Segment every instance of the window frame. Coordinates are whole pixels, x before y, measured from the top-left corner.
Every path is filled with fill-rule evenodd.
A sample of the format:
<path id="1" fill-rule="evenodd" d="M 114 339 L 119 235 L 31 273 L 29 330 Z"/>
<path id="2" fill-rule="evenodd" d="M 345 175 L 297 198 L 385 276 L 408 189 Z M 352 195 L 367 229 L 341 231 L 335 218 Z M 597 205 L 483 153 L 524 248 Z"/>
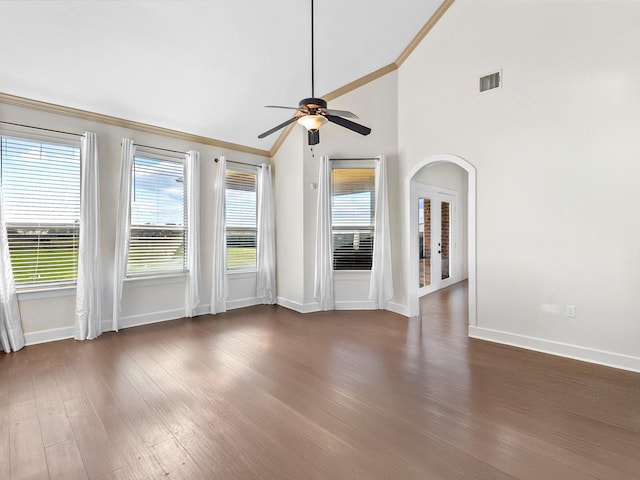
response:
<path id="1" fill-rule="evenodd" d="M 330 159 L 330 200 L 331 216 L 332 220 L 331 225 L 331 238 L 333 263 L 332 267 L 334 274 L 346 277 L 358 276 L 364 274 L 370 274 L 372 266 L 367 269 L 335 269 L 335 250 L 333 246 L 334 240 L 334 232 L 336 228 L 346 229 L 343 227 L 334 225 L 333 212 L 334 184 L 333 179 L 333 169 L 372 169 L 374 177 L 374 203 L 373 208 L 374 212 L 372 216 L 370 228 L 354 228 L 354 230 L 368 230 L 372 232 L 372 237 L 371 254 L 373 258 L 373 250 L 375 239 L 375 199 L 377 195 L 375 188 L 375 183 L 377 172 L 376 168 L 378 159 L 374 158 L 365 158 L 361 159 Z"/>
<path id="2" fill-rule="evenodd" d="M 127 243 L 127 258 L 124 281 L 147 280 L 152 281 L 156 279 L 182 277 L 188 273 L 188 240 L 191 230 L 188 220 L 189 201 L 186 186 L 186 155 L 173 155 L 165 153 L 160 153 L 152 147 L 136 147 L 132 163 L 129 210 L 129 229 Z M 182 213 L 183 223 L 181 227 L 177 225 L 150 225 L 156 230 L 179 230 L 183 231 L 182 240 L 183 244 L 182 269 L 150 269 L 130 272 L 130 266 L 132 235 L 134 228 L 143 228 L 148 226 L 147 224 L 139 225 L 133 223 L 133 204 L 136 185 L 135 184 L 136 162 L 137 158 L 179 164 L 181 168 L 183 198 Z"/>
<path id="3" fill-rule="evenodd" d="M 13 140 L 38 143 L 38 144 L 73 148 L 77 153 L 77 219 L 71 224 L 61 224 L 63 228 L 73 228 L 77 230 L 75 236 L 75 277 L 70 279 L 24 283 L 16 282 L 15 271 L 13 272 L 15 289 L 19 299 L 45 298 L 63 296 L 74 295 L 76 290 L 79 246 L 81 201 L 82 173 L 81 143 L 80 138 L 69 138 L 68 134 L 61 135 L 46 131 L 35 133 L 30 131 L 26 132 L 20 129 L 2 128 L 0 132 L 0 137 Z M 0 180 L 4 188 L 5 177 L 2 173 L 2 162 L 0 162 Z M 6 221 L 8 229 L 15 227 L 12 221 Z M 34 226 L 50 223 L 46 221 L 34 223 Z M 26 222 L 22 227 L 31 225 Z"/>
<path id="4" fill-rule="evenodd" d="M 225 178 L 225 236 L 226 240 L 225 245 L 226 260 L 225 270 L 226 274 L 234 275 L 241 274 L 253 273 L 257 272 L 257 248 L 258 226 L 258 191 L 259 187 L 258 182 L 258 165 L 252 165 L 236 163 L 228 161 L 226 165 Z M 231 171 L 244 174 L 250 174 L 255 176 L 255 202 L 256 206 L 255 215 L 255 228 L 251 227 L 235 228 L 229 228 L 227 220 L 227 206 L 226 195 L 227 191 L 226 184 L 227 173 Z M 230 231 L 255 231 L 256 237 L 256 260 L 253 265 L 233 267 L 229 268 L 228 264 L 229 250 L 228 240 Z"/>

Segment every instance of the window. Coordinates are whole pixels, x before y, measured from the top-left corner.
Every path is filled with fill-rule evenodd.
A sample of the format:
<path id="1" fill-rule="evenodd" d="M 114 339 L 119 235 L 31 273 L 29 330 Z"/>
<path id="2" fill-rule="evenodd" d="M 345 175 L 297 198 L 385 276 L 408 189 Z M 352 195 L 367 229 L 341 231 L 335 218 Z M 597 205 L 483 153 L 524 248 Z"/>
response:
<path id="1" fill-rule="evenodd" d="M 375 207 L 375 168 L 361 165 L 354 169 L 348 166 L 352 162 L 334 161 L 332 165 L 332 173 L 331 180 L 332 188 L 331 197 L 332 219 L 333 255 L 333 270 L 370 270 L 372 265 L 373 250 Z"/>
<path id="2" fill-rule="evenodd" d="M 3 189 L 3 204 L 5 211 L 10 255 L 15 284 L 18 288 L 31 286 L 48 285 L 73 282 L 77 279 L 78 244 L 80 205 L 80 147 L 74 143 L 59 143 L 55 140 L 37 140 L 2 136 L 0 150 L 0 173 Z"/>
<path id="3" fill-rule="evenodd" d="M 226 212 L 227 258 L 227 270 L 251 270 L 256 268 L 257 238 L 257 175 L 255 167 L 242 168 L 234 167 L 226 171 L 226 186 L 225 190 Z"/>
<path id="4" fill-rule="evenodd" d="M 131 201 L 131 225 L 127 269 L 127 276 L 133 276 L 178 273 L 187 271 L 187 237 L 188 233 L 187 210 L 184 182 L 184 162 L 179 159 L 163 159 L 148 154 L 137 153 L 133 162 Z"/>

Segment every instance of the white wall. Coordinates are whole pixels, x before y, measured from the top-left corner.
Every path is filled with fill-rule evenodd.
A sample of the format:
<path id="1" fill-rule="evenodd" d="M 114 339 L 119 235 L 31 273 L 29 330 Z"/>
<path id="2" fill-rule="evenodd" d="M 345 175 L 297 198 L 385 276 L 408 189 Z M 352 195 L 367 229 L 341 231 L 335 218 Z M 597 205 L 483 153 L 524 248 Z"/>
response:
<path id="1" fill-rule="evenodd" d="M 103 321 L 110 325 L 112 315 L 113 258 L 120 169 L 120 145 L 122 137 L 128 137 L 141 144 L 182 151 L 195 149 L 201 152 L 201 273 L 201 310 L 203 314 L 208 309 L 211 287 L 211 256 L 213 201 L 213 181 L 216 165 L 214 158 L 224 153 L 227 159 L 253 163 L 260 163 L 269 160 L 263 157 L 162 136 L 14 105 L 0 104 L 0 120 L 59 130 L 81 133 L 86 130 L 95 131 L 98 136 L 101 210 L 100 214 L 101 256 L 103 271 Z M 121 315 L 123 326 L 183 317 L 184 312 L 184 277 L 175 277 L 156 280 L 140 279 L 125 281 Z M 33 294 L 19 294 L 21 316 L 28 343 L 59 338 L 72 335 L 74 322 L 75 292 L 73 288 L 58 293 L 40 292 Z M 255 294 L 255 275 L 232 279 L 230 283 L 228 304 L 230 308 L 247 304 Z"/>
<path id="2" fill-rule="evenodd" d="M 309 254 L 309 248 L 313 249 L 313 244 L 309 246 L 304 243 L 303 223 L 304 215 L 303 195 L 304 183 L 303 174 L 304 162 L 302 137 L 292 132 L 285 140 L 276 154 L 272 159 L 276 221 L 277 290 L 278 303 L 299 311 L 304 311 L 304 271 L 302 267 L 304 263 L 305 253 Z"/>
<path id="3" fill-rule="evenodd" d="M 603 2 L 473 1 L 457 0 L 399 70 L 399 166 L 402 179 L 417 162 L 437 153 L 454 153 L 472 163 L 477 170 L 477 328 L 471 328 L 472 335 L 634 369 L 640 369 L 640 222 L 640 198 L 636 182 L 640 174 L 640 115 L 640 68 L 636 48 L 640 43 L 640 2 Z M 478 94 L 478 77 L 499 68 L 503 70 L 503 88 Z M 566 305 L 576 305 L 576 318 L 564 316 Z"/>
<path id="4" fill-rule="evenodd" d="M 370 127 L 373 131 L 369 136 L 363 136 L 333 124 L 327 124 L 320 129 L 320 143 L 312 148 L 308 146 L 306 130 L 296 125 L 283 145 L 271 161 L 275 164 L 278 253 L 278 294 L 283 305 L 302 311 L 312 311 L 317 309 L 317 303 L 314 299 L 314 272 L 317 190 L 311 189 L 311 184 L 318 182 L 319 159 L 323 155 L 328 155 L 332 158 L 374 158 L 380 155 L 386 155 L 388 170 L 392 229 L 401 227 L 394 213 L 398 203 L 397 148 L 397 72 L 392 72 L 328 103 L 330 108 L 352 111 L 359 116 L 358 122 Z M 335 272 L 336 308 L 372 308 L 373 303 L 368 300 L 369 272 Z M 401 278 L 401 245 L 394 245 L 394 256 L 400 272 L 394 271 L 394 277 Z M 292 243 L 302 238 L 302 256 L 299 247 Z"/>

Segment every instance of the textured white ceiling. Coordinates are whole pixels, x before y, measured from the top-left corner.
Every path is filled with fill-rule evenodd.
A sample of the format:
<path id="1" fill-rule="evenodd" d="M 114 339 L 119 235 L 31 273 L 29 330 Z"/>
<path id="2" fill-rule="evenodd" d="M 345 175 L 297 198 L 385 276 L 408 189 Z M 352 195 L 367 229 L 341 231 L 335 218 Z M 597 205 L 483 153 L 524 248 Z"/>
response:
<path id="1" fill-rule="evenodd" d="M 257 135 L 290 117 L 290 112 L 262 107 L 266 105 L 296 105 L 300 99 L 311 95 L 310 42 L 310 0 L 94 1 L 5 1 L 0 1 L 0 92 L 118 117 L 265 150 L 270 149 L 278 134 L 259 140 Z M 441 4 L 441 0 L 315 0 L 316 96 L 320 96 L 387 65 L 395 60 Z"/>

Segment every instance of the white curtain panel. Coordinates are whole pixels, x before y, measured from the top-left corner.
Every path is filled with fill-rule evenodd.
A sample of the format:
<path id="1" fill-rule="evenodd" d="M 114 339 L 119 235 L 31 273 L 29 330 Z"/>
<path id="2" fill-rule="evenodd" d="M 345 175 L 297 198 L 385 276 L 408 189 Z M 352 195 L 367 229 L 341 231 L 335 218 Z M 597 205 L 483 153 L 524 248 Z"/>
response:
<path id="1" fill-rule="evenodd" d="M 199 296 L 200 232 L 200 210 L 199 199 L 200 155 L 198 151 L 191 150 L 186 154 L 185 171 L 185 183 L 188 211 L 188 243 L 187 247 L 188 257 L 188 273 L 185 292 L 185 317 L 192 317 L 196 315 L 196 309 L 200 301 Z"/>
<path id="2" fill-rule="evenodd" d="M 275 241 L 275 214 L 273 193 L 272 188 L 271 167 L 264 162 L 258 170 L 257 237 L 257 297 L 263 304 L 274 304 L 276 300 L 276 264 Z"/>
<path id="3" fill-rule="evenodd" d="M 86 132 L 81 140 L 81 177 L 80 222 L 76 303 L 75 315 L 76 319 L 74 337 L 78 340 L 94 339 L 102 333 L 101 324 L 101 279 L 99 229 L 99 181 L 97 139 L 95 132 Z"/>
<path id="4" fill-rule="evenodd" d="M 22 348 L 25 344 L 21 323 L 21 319 L 19 310 L 18 303 L 9 251 L 6 223 L 4 212 L 4 206 L 1 185 L 0 187 L 0 265 L 1 269 L 0 276 L 0 347 L 6 352 L 16 351 Z"/>
<path id="5" fill-rule="evenodd" d="M 212 273 L 212 286 L 210 306 L 210 313 L 214 314 L 226 312 L 226 299 L 228 294 L 228 290 L 226 270 L 226 215 L 225 194 L 226 172 L 226 157 L 219 155 L 216 174 L 214 200 L 213 237 L 213 241 L 212 248 L 213 252 Z"/>
<path id="6" fill-rule="evenodd" d="M 121 150 L 121 171 L 118 210 L 117 216 L 114 267 L 113 312 L 113 322 L 112 327 L 114 331 L 118 331 L 121 307 L 123 283 L 126 273 L 127 260 L 130 232 L 130 215 L 131 187 L 133 164 L 135 152 L 135 146 L 132 139 L 123 138 Z"/>
<path id="7" fill-rule="evenodd" d="M 386 161 L 384 156 L 380 156 L 377 162 L 375 180 L 375 231 L 373 251 L 373 259 L 370 284 L 369 299 L 374 301 L 377 309 L 384 309 L 386 301 L 390 300 L 394 294 L 391 249 L 391 242 L 388 199 Z"/>
<path id="8" fill-rule="evenodd" d="M 320 162 L 318 188 L 315 267 L 315 280 L 314 297 L 319 303 L 320 310 L 333 310 L 335 307 L 333 277 L 333 267 L 331 217 L 331 204 L 330 161 L 328 156 L 322 156 Z"/>

